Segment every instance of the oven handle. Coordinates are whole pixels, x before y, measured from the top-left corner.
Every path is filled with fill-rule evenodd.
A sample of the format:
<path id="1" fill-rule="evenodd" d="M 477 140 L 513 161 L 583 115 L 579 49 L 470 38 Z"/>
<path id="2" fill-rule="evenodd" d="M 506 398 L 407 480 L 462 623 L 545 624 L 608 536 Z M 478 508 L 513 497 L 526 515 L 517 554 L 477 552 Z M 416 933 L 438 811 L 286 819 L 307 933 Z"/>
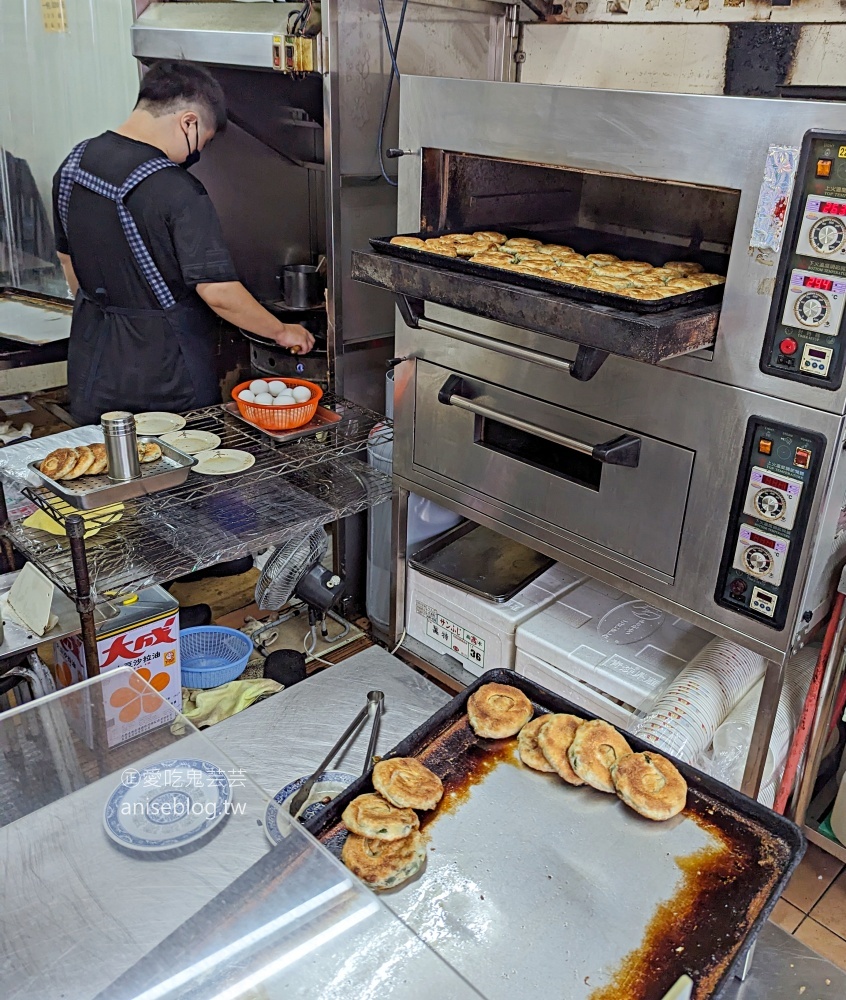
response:
<path id="1" fill-rule="evenodd" d="M 514 359 L 536 363 L 570 374 L 575 362 L 539 353 L 539 352 L 501 341 L 422 317 L 418 324 L 418 328 L 445 335 L 470 345 L 486 348 Z"/>
<path id="2" fill-rule="evenodd" d="M 428 319 L 411 311 L 403 296 L 398 296 L 398 302 L 405 324 L 415 329 L 423 329 L 444 335 L 471 345 L 494 351 L 514 359 L 542 365 L 568 374 L 578 381 L 589 381 L 597 373 L 608 356 L 608 352 L 582 345 L 578 346 L 576 359 L 572 361 L 562 359 L 484 336 L 462 329 Z"/>
<path id="3" fill-rule="evenodd" d="M 460 376 L 453 374 L 446 381 L 438 393 L 438 401 L 443 404 L 455 406 L 481 417 L 488 418 L 578 452 L 605 464 L 631 468 L 638 468 L 642 440 L 634 435 L 625 434 L 606 442 L 595 444 L 584 442 L 536 425 L 522 419 L 501 413 L 474 401 L 468 394 L 468 387 Z"/>

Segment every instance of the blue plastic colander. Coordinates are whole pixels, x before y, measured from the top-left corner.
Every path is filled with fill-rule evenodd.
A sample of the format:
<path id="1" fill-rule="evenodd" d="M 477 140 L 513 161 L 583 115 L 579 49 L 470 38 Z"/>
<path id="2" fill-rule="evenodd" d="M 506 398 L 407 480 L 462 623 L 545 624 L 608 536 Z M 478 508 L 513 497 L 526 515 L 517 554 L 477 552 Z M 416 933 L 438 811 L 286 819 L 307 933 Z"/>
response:
<path id="1" fill-rule="evenodd" d="M 234 629 L 218 626 L 201 626 L 182 630 L 180 636 L 181 680 L 184 687 L 205 689 L 215 687 L 236 679 L 244 671 L 253 649 L 252 641 L 244 634 Z"/>

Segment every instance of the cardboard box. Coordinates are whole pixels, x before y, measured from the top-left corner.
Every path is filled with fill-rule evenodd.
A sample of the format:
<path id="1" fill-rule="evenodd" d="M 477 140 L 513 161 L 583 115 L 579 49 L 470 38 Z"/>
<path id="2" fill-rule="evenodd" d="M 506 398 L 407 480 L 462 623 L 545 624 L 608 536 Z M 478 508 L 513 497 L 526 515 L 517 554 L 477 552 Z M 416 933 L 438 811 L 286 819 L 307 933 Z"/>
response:
<path id="1" fill-rule="evenodd" d="M 139 682 L 123 673 L 111 680 L 106 676 L 102 683 L 103 704 L 108 746 L 113 747 L 171 721 L 174 709 L 182 711 L 182 694 L 179 649 L 179 604 L 164 588 L 154 587 L 141 592 L 135 600 L 121 605 L 117 616 L 102 622 L 97 629 L 99 664 L 102 676 L 121 667 L 132 667 L 146 683 Z M 54 642 L 57 684 L 62 687 L 87 678 L 81 636 L 76 635 Z"/>

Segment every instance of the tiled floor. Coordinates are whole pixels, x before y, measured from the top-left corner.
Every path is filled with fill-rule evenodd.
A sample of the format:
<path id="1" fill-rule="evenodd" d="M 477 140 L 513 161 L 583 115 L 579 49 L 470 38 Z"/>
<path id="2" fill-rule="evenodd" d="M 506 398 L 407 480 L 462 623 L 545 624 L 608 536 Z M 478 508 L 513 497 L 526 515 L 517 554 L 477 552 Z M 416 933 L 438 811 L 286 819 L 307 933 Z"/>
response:
<path id="1" fill-rule="evenodd" d="M 774 910 L 771 920 L 818 953 L 846 971 L 846 869 L 842 863 L 811 843 L 804 858 Z"/>

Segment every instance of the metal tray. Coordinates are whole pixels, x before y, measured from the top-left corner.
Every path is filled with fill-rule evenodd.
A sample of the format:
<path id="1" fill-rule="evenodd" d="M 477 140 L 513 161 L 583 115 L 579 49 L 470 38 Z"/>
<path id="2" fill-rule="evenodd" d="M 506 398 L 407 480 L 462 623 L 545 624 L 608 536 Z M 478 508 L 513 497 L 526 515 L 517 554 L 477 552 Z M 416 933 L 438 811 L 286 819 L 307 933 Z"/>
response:
<path id="1" fill-rule="evenodd" d="M 623 311 L 644 314 L 657 313 L 684 307 L 712 305 L 722 300 L 724 285 L 712 286 L 654 302 L 633 300 L 627 297 L 552 280 L 509 271 L 459 258 L 447 257 L 390 243 L 392 236 L 369 239 L 371 246 L 378 252 L 416 263 L 424 263 L 448 270 L 556 295 L 591 304 L 606 306 Z M 429 239 L 436 238 L 445 233 L 409 233 L 400 235 Z M 647 247 L 660 247 L 663 260 L 676 258 L 667 257 L 667 246 L 637 240 Z M 680 250 L 678 257 L 704 263 L 699 255 L 686 253 Z M 617 245 L 610 237 L 603 237 L 603 245 L 611 253 Z M 572 236 L 564 234 L 562 242 L 569 240 L 574 247 L 579 241 Z M 642 259 L 648 259 L 649 254 L 640 249 Z"/>
<path id="2" fill-rule="evenodd" d="M 614 797 L 586 788 L 571 788 L 554 776 L 531 771 L 512 759 L 516 740 L 488 741 L 475 736 L 466 719 L 466 700 L 477 687 L 495 680 L 524 690 L 539 711 L 570 712 L 588 718 L 590 714 L 512 671 L 492 670 L 482 676 L 385 756 L 416 756 L 444 779 L 445 797 L 438 811 L 420 818 L 429 837 L 428 860 L 420 877 L 382 896 L 387 905 L 489 1000 L 546 995 L 554 982 L 554 995 L 572 1000 L 660 1000 L 684 973 L 693 978 L 693 1000 L 720 996 L 757 935 L 805 850 L 804 836 L 793 823 L 687 765 L 675 762 L 689 784 L 688 806 L 681 816 L 664 824 L 641 819 Z M 349 801 L 373 788 L 370 770 L 308 823 L 307 828 L 337 855 L 347 835 L 339 819 Z M 655 749 L 627 735 L 634 750 Z"/>
<path id="3" fill-rule="evenodd" d="M 409 559 L 410 566 L 425 575 L 457 587 L 492 602 L 501 603 L 509 601 L 521 590 L 554 564 L 554 560 L 485 527 L 469 522 L 463 522 L 424 544 Z"/>
<path id="4" fill-rule="evenodd" d="M 82 510 L 91 510 L 143 496 L 181 485 L 185 482 L 191 469 L 197 462 L 196 458 L 186 454 L 155 437 L 138 437 L 139 442 L 151 441 L 159 444 L 162 450 L 162 458 L 155 462 L 141 464 L 141 478 L 126 482 L 116 483 L 105 474 L 96 476 L 83 476 L 75 480 L 54 481 L 39 471 L 38 462 L 29 463 L 28 468 L 38 476 L 54 494 L 73 507 Z"/>
<path id="5" fill-rule="evenodd" d="M 291 431 L 273 431 L 267 430 L 252 422 L 243 416 L 234 400 L 221 405 L 224 411 L 256 430 L 279 443 L 286 443 L 330 429 L 344 418 L 337 413 L 322 406 L 318 405 L 315 416 L 308 424 Z"/>

